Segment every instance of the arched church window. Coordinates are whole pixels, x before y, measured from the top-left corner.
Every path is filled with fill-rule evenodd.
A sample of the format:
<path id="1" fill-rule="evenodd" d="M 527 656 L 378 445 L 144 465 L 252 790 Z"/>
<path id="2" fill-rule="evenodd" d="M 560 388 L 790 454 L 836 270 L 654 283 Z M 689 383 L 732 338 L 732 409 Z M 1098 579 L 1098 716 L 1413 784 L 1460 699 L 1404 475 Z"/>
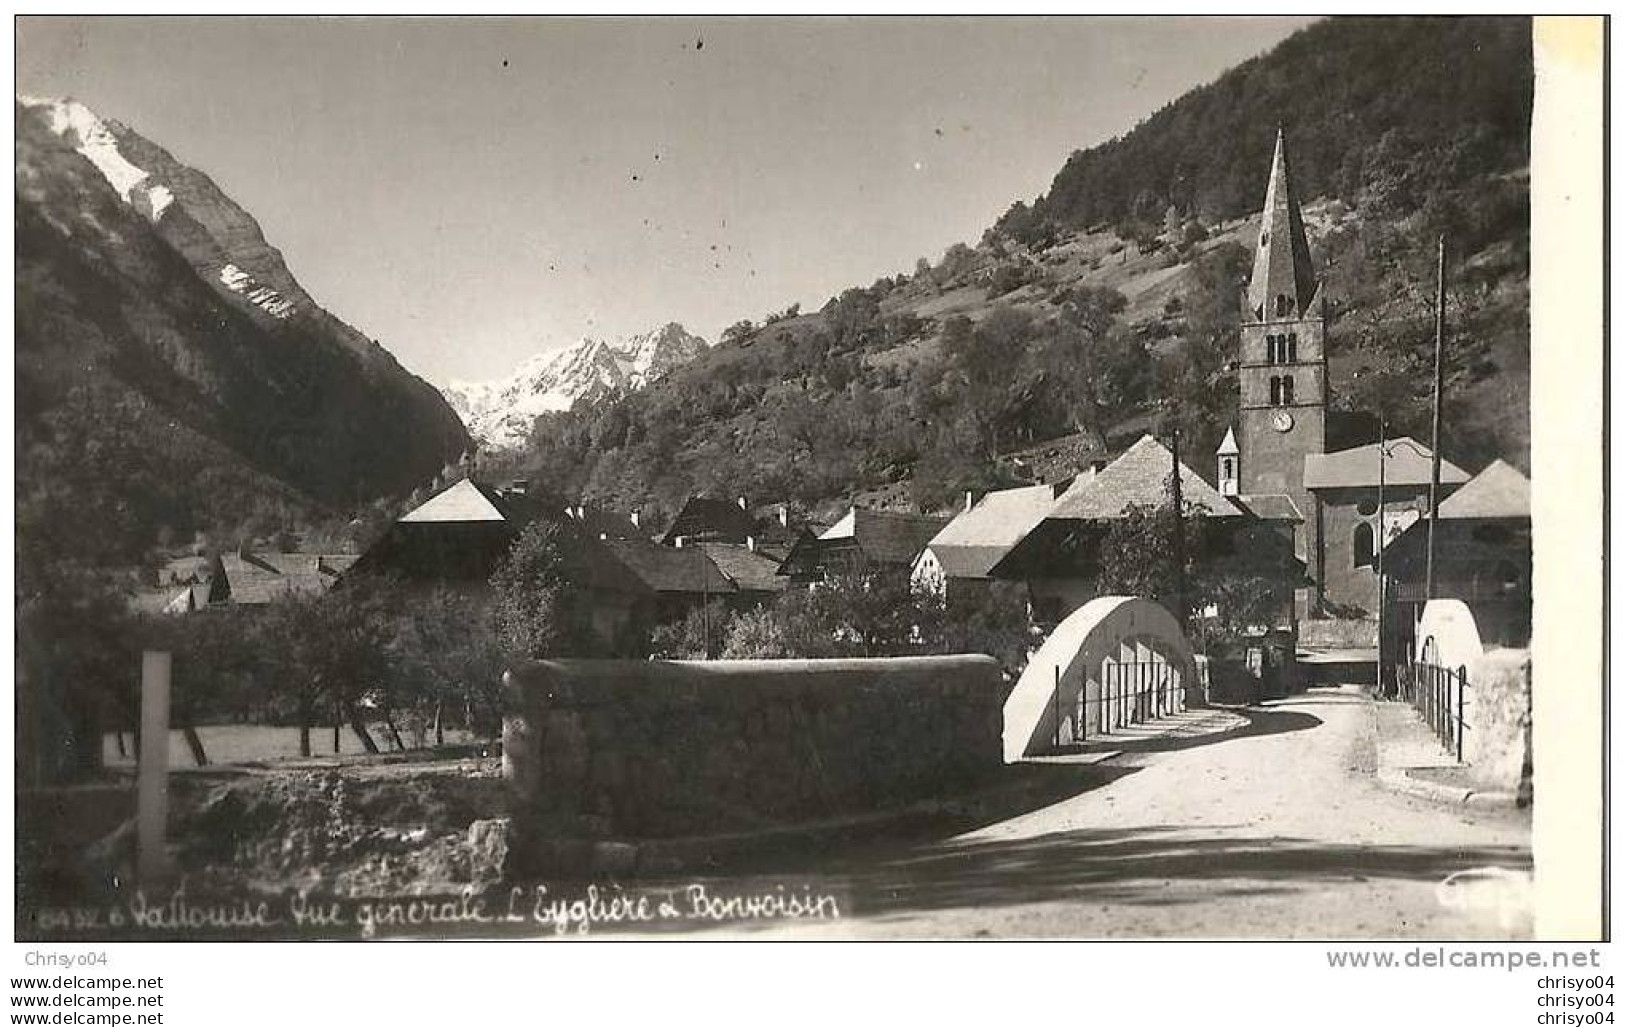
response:
<path id="1" fill-rule="evenodd" d="M 1286 338 L 1286 362 L 1293 363 L 1297 363 L 1297 340 L 1296 333 L 1290 333 Z"/>
<path id="2" fill-rule="evenodd" d="M 1279 317 L 1286 316 L 1290 311 L 1290 300 L 1285 294 L 1279 294 L 1275 300 L 1275 315 Z"/>
<path id="3" fill-rule="evenodd" d="M 1269 380 L 1270 396 L 1269 401 L 1272 406 L 1280 405 L 1281 393 L 1281 378 L 1278 376 L 1272 376 Z"/>
<path id="4" fill-rule="evenodd" d="M 1353 566 L 1358 567 L 1372 566 L 1374 560 L 1374 533 L 1371 524 L 1362 522 L 1355 527 L 1353 535 Z"/>
<path id="5" fill-rule="evenodd" d="M 1282 405 L 1293 405 L 1294 399 L 1293 378 L 1290 375 L 1282 377 L 1281 384 Z"/>
<path id="6" fill-rule="evenodd" d="M 1223 462 L 1223 477 L 1226 479 L 1232 479 L 1236 477 L 1234 457 L 1226 457 Z"/>

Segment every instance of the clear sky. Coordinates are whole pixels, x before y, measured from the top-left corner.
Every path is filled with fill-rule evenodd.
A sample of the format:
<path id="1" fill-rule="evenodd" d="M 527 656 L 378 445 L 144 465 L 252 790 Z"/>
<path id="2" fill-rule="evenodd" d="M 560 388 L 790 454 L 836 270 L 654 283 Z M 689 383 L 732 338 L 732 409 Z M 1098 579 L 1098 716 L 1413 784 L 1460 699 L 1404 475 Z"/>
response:
<path id="1" fill-rule="evenodd" d="M 1178 95 L 1271 46 L 1311 19 L 467 19 L 22 19 L 17 28 L 17 92 L 74 98 L 138 131 L 210 176 L 255 217 L 306 289 L 333 312 L 383 343 L 408 367 L 435 382 L 504 376 L 525 358 L 589 334 L 613 338 L 676 320 L 714 341 L 724 326 L 799 302 L 812 309 L 842 288 L 907 269 L 958 241 L 972 242 L 1010 203 L 1042 193 L 1069 153 L 1120 134 Z"/>

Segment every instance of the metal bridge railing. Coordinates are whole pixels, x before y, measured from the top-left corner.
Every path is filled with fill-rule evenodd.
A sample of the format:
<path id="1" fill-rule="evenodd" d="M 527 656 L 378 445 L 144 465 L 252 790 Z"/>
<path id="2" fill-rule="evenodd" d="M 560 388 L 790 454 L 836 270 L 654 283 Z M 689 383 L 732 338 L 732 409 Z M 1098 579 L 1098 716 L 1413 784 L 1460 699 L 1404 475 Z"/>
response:
<path id="1" fill-rule="evenodd" d="M 1185 711 L 1185 684 L 1176 667 L 1167 662 L 1135 662 L 1105 663 L 1101 669 L 1096 696 L 1088 696 L 1093 679 L 1086 679 L 1071 702 L 1063 701 L 1060 667 L 1055 668 L 1055 681 L 1052 699 L 1055 747 L 1086 742 L 1089 737 L 1090 707 L 1097 707 L 1097 735 L 1109 734 L 1112 730 Z"/>
<path id="2" fill-rule="evenodd" d="M 1470 729 L 1465 721 L 1466 693 L 1470 687 L 1466 667 L 1450 668 L 1422 662 L 1412 662 L 1405 667 L 1399 681 L 1399 695 L 1417 710 L 1446 750 L 1453 754 L 1458 763 L 1463 761 L 1465 733 Z"/>

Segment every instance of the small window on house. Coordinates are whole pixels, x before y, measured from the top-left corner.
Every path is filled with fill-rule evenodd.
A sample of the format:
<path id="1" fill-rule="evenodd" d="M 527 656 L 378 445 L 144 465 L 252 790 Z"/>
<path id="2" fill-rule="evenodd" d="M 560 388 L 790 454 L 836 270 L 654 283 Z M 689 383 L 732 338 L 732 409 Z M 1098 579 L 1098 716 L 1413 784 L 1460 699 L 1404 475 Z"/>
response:
<path id="1" fill-rule="evenodd" d="M 1521 576 L 1518 570 L 1512 563 L 1503 562 L 1497 567 L 1499 583 L 1503 591 L 1511 592 L 1518 589 L 1521 581 Z"/>
<path id="2" fill-rule="evenodd" d="M 1353 566 L 1358 567 L 1364 567 L 1371 566 L 1374 561 L 1374 532 L 1372 526 L 1368 523 L 1360 523 L 1355 528 L 1353 535 Z"/>

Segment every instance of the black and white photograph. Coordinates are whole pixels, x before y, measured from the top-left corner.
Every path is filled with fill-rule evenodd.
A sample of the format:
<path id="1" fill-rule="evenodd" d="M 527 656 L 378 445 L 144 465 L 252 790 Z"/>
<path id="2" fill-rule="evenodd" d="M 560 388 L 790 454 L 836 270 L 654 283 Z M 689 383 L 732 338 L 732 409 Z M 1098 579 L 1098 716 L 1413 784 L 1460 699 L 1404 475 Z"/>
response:
<path id="1" fill-rule="evenodd" d="M 1540 132 L 1599 139 L 1605 25 L 1525 16 L 18 16 L 14 21 L 14 939 L 44 953 L 124 942 L 1071 940 L 1524 943 L 1605 939 L 1602 467 L 1603 398 L 1601 196 L 1579 216 L 1594 238 L 1554 231 L 1578 160 L 1546 160 Z M 1592 107 L 1542 103 L 1578 72 L 1591 75 Z M 1565 305 L 1582 329 L 1555 334 L 1538 315 Z M 157 977 L 123 984 L 146 1017 Z M 24 978 L 13 994 L 51 995 L 49 979 Z M 1585 896 L 1557 915 L 1555 887 Z"/>

